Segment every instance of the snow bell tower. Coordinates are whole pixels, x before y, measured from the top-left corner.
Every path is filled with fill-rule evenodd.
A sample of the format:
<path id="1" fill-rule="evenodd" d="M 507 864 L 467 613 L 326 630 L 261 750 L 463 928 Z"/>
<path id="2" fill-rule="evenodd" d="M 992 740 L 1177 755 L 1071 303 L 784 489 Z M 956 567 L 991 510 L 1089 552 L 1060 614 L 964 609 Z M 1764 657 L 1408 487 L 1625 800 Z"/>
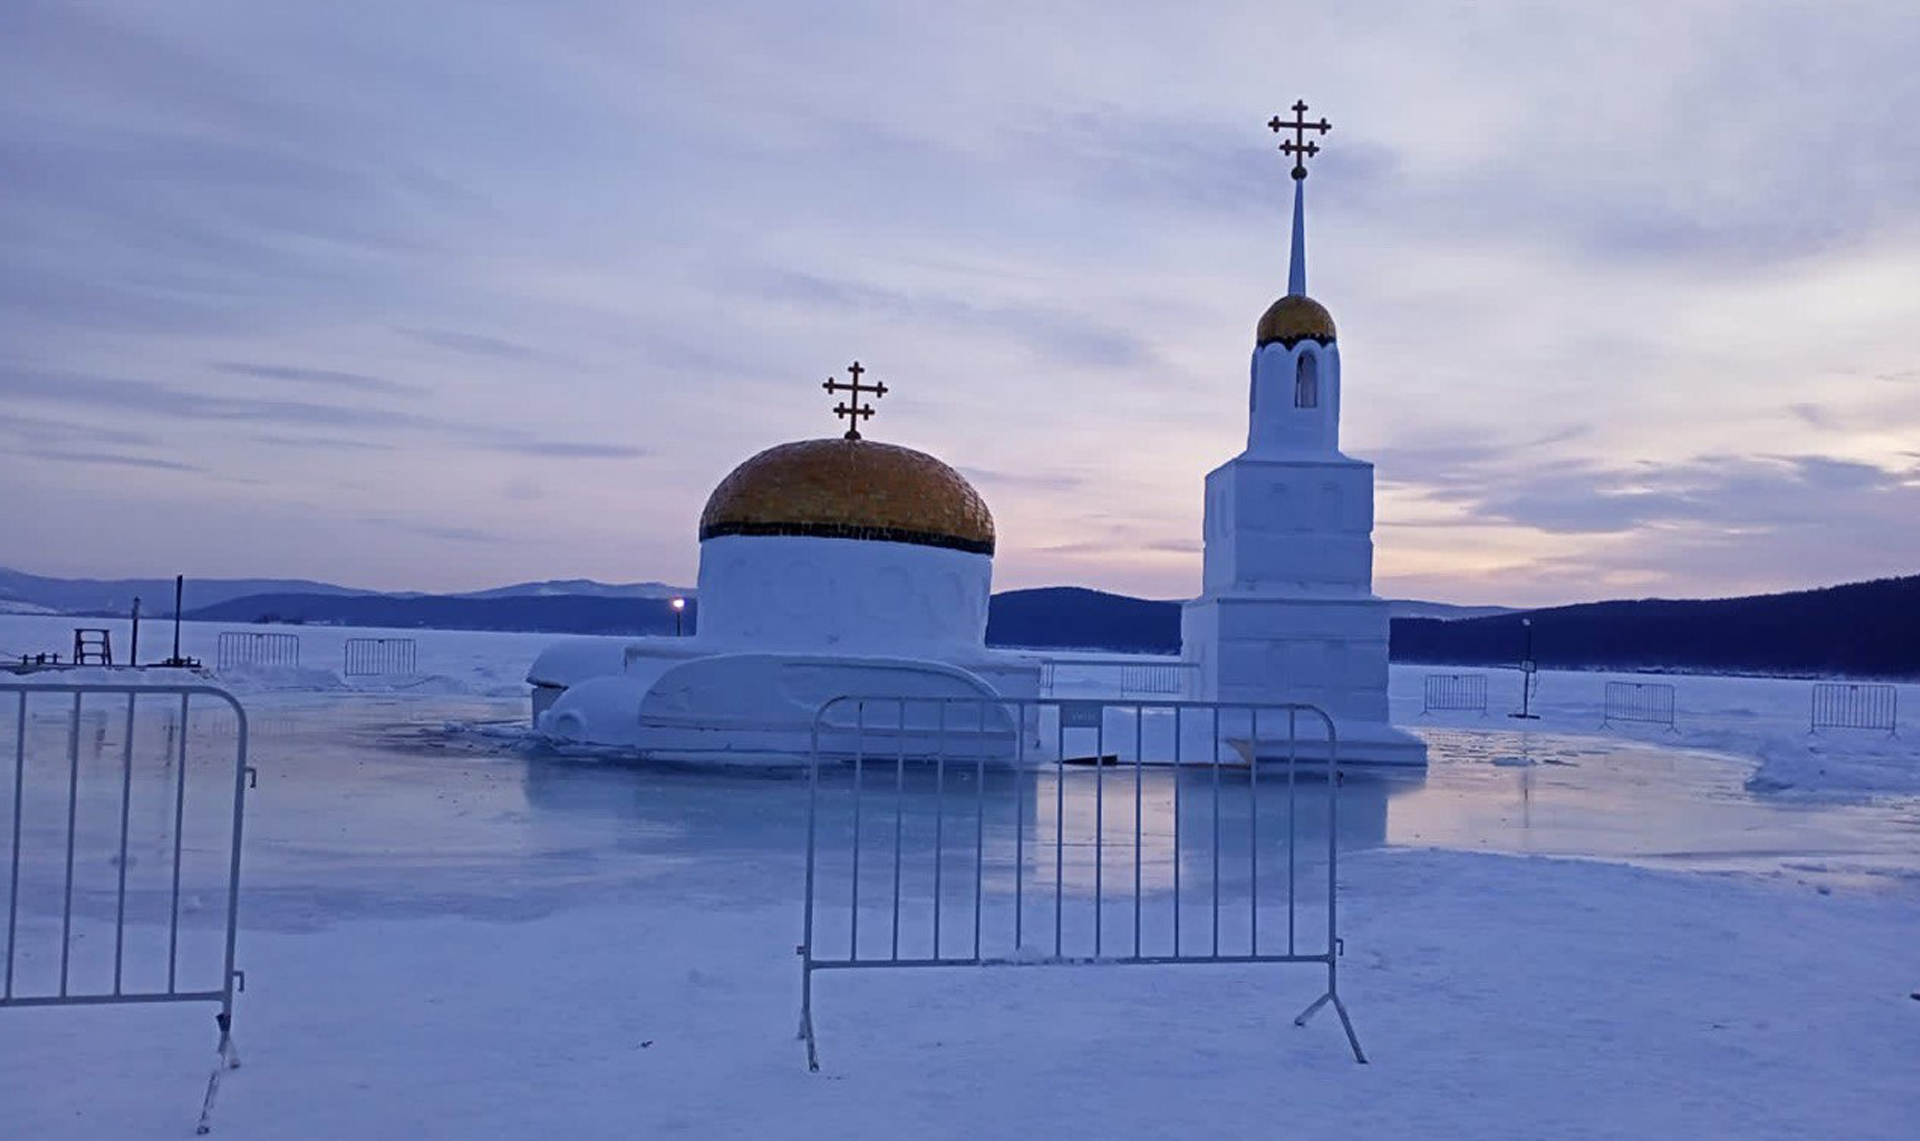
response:
<path id="1" fill-rule="evenodd" d="M 1195 698 L 1232 702 L 1303 702 L 1321 707 L 1337 721 L 1342 761 L 1425 765 L 1424 744 L 1388 724 L 1388 604 L 1372 593 L 1373 466 L 1339 451 L 1342 370 L 1335 326 L 1328 309 L 1306 294 L 1304 195 L 1306 161 L 1321 149 L 1306 136 L 1330 131 L 1328 120 L 1307 121 L 1305 102 L 1294 104 L 1292 121 L 1275 116 L 1267 125 L 1283 138 L 1278 149 L 1293 160 L 1292 244 L 1287 293 L 1272 304 L 1258 322 L 1251 364 L 1248 435 L 1245 450 L 1210 473 L 1205 480 L 1203 594 L 1182 609 L 1183 655 L 1195 665 Z"/>

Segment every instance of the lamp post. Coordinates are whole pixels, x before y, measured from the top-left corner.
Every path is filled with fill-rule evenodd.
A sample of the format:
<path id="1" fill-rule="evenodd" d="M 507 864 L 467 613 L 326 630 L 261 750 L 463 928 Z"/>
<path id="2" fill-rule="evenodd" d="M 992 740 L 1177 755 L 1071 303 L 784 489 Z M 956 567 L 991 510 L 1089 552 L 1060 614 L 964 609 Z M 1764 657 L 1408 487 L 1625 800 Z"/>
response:
<path id="1" fill-rule="evenodd" d="M 675 631 L 676 637 L 683 636 L 683 617 L 686 606 L 686 599 L 682 597 L 674 597 L 670 603 L 675 619 Z"/>
<path id="2" fill-rule="evenodd" d="M 1522 710 L 1508 714 L 1511 718 L 1535 720 L 1540 718 L 1530 712 L 1530 700 L 1533 678 L 1538 668 L 1534 656 L 1533 629 L 1530 617 L 1522 617 L 1521 623 L 1525 632 L 1525 648 L 1521 668 L 1523 679 L 1522 693 L 1523 701 Z"/>

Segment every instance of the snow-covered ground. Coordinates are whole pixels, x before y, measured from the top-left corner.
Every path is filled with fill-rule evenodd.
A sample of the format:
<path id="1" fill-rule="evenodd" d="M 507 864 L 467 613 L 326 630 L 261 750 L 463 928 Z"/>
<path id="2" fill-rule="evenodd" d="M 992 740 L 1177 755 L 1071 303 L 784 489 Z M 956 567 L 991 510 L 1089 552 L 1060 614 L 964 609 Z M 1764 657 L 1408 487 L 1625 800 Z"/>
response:
<path id="1" fill-rule="evenodd" d="M 547 1137 L 886 1138 L 1259 1136 L 1493 1138 L 1908 1138 L 1920 1113 L 1920 812 L 1908 735 L 1832 734 L 1807 742 L 1805 682 L 1674 677 L 1682 731 L 1598 729 L 1602 674 L 1545 675 L 1533 724 L 1508 720 L 1518 676 L 1494 673 L 1491 715 L 1418 717 L 1422 668 L 1394 670 L 1395 718 L 1428 736 L 1434 765 L 1423 782 L 1354 782 L 1342 795 L 1342 988 L 1374 1064 L 1354 1066 L 1332 1020 L 1290 1025 L 1321 979 L 1311 967 L 885 971 L 821 976 L 815 1006 L 825 1072 L 808 1075 L 795 1039 L 805 784 L 787 777 L 575 763 L 525 750 L 512 737 L 527 708 L 518 676 L 546 636 L 415 632 L 424 684 L 339 678 L 340 643 L 365 631 L 278 628 L 302 635 L 302 673 L 229 675 L 251 710 L 260 786 L 249 805 L 237 1036 L 246 1064 L 224 1084 L 216 1135 L 259 1139 Z M 0 1138 L 171 1138 L 188 1134 L 212 1055 L 211 1008 L 0 1009 Z M 74 620 L 0 617 L 0 651 L 67 649 Z M 188 627 L 185 652 L 211 660 L 218 627 Z"/>

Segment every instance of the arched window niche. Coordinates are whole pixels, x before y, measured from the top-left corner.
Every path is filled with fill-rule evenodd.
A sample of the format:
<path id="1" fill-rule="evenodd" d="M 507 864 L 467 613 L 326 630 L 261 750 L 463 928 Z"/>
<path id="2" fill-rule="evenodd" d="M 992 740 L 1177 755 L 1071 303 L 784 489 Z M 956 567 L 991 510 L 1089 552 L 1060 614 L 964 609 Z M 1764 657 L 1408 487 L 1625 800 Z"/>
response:
<path id="1" fill-rule="evenodd" d="M 1320 401 L 1318 353 L 1308 350 L 1300 353 L 1297 363 L 1293 403 L 1296 408 L 1303 409 L 1318 408 Z"/>

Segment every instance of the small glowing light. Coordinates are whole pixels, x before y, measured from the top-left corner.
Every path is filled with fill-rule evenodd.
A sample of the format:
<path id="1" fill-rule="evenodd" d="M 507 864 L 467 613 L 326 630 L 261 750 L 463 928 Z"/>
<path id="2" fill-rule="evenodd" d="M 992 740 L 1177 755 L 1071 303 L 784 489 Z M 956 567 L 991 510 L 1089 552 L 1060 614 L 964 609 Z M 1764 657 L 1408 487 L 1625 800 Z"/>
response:
<path id="1" fill-rule="evenodd" d="M 686 600 L 680 597 L 676 597 L 671 600 L 672 609 L 676 611 L 683 611 L 686 606 Z"/>

